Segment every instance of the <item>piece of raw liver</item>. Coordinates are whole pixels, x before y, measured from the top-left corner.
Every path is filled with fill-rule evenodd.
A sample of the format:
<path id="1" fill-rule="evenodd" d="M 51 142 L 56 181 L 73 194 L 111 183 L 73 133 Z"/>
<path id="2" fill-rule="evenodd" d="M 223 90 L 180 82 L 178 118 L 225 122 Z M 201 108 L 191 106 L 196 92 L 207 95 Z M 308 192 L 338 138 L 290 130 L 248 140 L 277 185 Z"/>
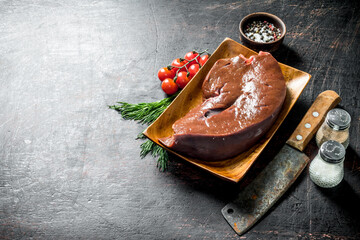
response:
<path id="1" fill-rule="evenodd" d="M 253 146 L 269 129 L 276 119 L 280 111 L 286 95 L 286 88 L 285 81 L 277 61 L 269 53 L 262 52 L 247 59 L 241 55 L 233 58 L 218 60 L 211 69 L 204 81 L 202 87 L 204 102 L 190 111 L 184 117 L 176 121 L 173 125 L 174 135 L 158 140 L 169 148 L 195 158 L 209 161 L 222 160 L 237 155 Z"/>

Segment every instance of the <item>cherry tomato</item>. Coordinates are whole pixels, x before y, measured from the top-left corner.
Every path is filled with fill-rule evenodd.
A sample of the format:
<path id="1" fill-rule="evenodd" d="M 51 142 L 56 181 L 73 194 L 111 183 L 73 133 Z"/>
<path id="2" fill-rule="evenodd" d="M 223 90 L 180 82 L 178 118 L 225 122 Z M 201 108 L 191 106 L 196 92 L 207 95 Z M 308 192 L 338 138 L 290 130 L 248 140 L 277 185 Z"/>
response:
<path id="1" fill-rule="evenodd" d="M 200 58 L 198 53 L 197 53 L 193 51 L 186 53 L 184 57 L 187 60 L 192 62 L 190 62 L 188 65 L 191 65 L 197 63 L 197 61 L 199 61 Z M 192 59 L 196 59 L 197 60 L 195 60 Z M 191 60 L 192 60 L 194 61 L 191 61 Z"/>
<path id="2" fill-rule="evenodd" d="M 190 74 L 189 78 L 192 79 L 193 76 L 198 72 L 200 67 L 199 64 L 195 63 L 196 64 L 192 64 L 189 68 L 189 72 Z"/>
<path id="3" fill-rule="evenodd" d="M 170 78 L 166 78 L 166 79 L 162 81 L 161 87 L 164 92 L 169 95 L 171 95 L 177 92 L 178 88 L 178 86 L 174 81 L 174 80 Z"/>
<path id="4" fill-rule="evenodd" d="M 158 78 L 162 81 L 166 79 L 167 78 L 171 78 L 172 80 L 175 76 L 175 73 L 167 68 L 168 67 L 165 67 L 161 68 L 158 72 Z"/>
<path id="5" fill-rule="evenodd" d="M 205 55 L 201 56 L 201 58 L 199 60 L 199 64 L 202 66 L 205 64 L 209 57 L 209 55 Z"/>
<path id="6" fill-rule="evenodd" d="M 187 77 L 187 72 L 179 72 L 177 75 L 176 83 L 179 87 L 180 88 L 184 88 L 190 80 L 188 76 Z"/>
<path id="7" fill-rule="evenodd" d="M 171 64 L 171 66 L 175 67 L 170 70 L 173 71 L 176 75 L 176 73 L 180 67 L 180 71 L 178 72 L 187 71 L 183 66 L 187 63 L 187 60 L 182 59 L 178 58 L 176 59 L 174 59 Z M 182 67 L 184 68 L 181 68 Z"/>

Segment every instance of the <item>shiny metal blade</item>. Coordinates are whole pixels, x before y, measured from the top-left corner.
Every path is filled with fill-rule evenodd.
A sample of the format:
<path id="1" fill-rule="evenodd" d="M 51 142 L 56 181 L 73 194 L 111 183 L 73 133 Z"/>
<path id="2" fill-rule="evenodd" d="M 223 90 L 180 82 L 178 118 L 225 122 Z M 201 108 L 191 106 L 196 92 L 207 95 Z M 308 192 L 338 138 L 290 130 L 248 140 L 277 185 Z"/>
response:
<path id="1" fill-rule="evenodd" d="M 233 229 L 240 235 L 244 233 L 260 219 L 286 191 L 294 182 L 309 162 L 309 158 L 303 153 L 286 144 L 275 157 L 261 172 L 253 181 L 242 190 L 234 201 L 226 205 L 222 210 L 222 214 Z"/>

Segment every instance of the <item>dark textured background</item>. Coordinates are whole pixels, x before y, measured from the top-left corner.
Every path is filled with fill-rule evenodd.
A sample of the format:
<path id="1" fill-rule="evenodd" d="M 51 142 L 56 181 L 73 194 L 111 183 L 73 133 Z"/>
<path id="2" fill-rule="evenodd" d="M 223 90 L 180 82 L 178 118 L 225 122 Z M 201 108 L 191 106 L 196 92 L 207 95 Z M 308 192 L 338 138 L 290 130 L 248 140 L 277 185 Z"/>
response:
<path id="1" fill-rule="evenodd" d="M 0 1 L 0 238 L 7 239 L 186 239 L 240 239 L 223 218 L 220 211 L 266 163 L 291 133 L 312 102 L 322 90 L 333 89 L 343 98 L 341 105 L 352 115 L 351 141 L 345 162 L 345 179 L 338 188 L 327 191 L 315 187 L 305 171 L 290 189 L 262 220 L 241 239 L 360 239 L 360 97 L 359 44 L 360 10 L 358 1 L 289 1 L 114 1 L 44 1 Z M 284 44 L 274 55 L 281 62 L 310 73 L 312 78 L 294 108 L 267 150 L 255 164 L 245 179 L 239 185 L 225 182 L 173 156 L 167 172 L 158 172 L 155 159 L 149 157 L 139 158 L 139 141 L 134 137 L 146 127 L 123 119 L 117 112 L 106 108 L 117 101 L 146 102 L 158 100 L 164 97 L 156 75 L 158 69 L 195 48 L 214 50 L 226 36 L 239 41 L 238 25 L 242 17 L 257 10 L 276 14 L 285 21 L 288 31 Z M 312 159 L 316 153 L 317 148 L 313 140 L 305 151 Z"/>

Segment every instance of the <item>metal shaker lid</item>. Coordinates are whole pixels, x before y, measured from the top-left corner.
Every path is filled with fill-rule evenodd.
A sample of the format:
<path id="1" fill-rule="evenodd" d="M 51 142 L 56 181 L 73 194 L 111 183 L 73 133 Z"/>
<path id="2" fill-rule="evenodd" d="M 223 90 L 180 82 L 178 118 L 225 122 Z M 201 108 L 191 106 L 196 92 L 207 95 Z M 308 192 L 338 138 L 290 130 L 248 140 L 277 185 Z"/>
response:
<path id="1" fill-rule="evenodd" d="M 345 149 L 343 145 L 338 142 L 333 140 L 330 140 L 323 143 L 320 148 L 320 155 L 324 161 L 331 163 L 339 163 L 344 160 L 345 156 Z"/>
<path id="2" fill-rule="evenodd" d="M 327 113 L 326 120 L 327 124 L 332 128 L 336 130 L 342 130 L 346 129 L 350 127 L 351 119 L 351 118 L 350 114 L 346 111 L 342 109 L 338 108 L 334 108 Z"/>

